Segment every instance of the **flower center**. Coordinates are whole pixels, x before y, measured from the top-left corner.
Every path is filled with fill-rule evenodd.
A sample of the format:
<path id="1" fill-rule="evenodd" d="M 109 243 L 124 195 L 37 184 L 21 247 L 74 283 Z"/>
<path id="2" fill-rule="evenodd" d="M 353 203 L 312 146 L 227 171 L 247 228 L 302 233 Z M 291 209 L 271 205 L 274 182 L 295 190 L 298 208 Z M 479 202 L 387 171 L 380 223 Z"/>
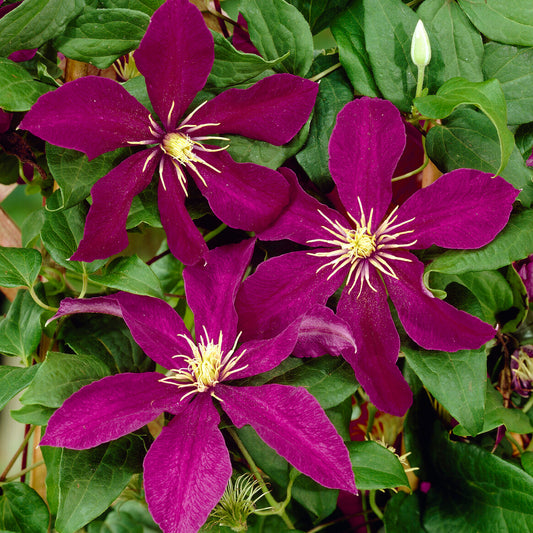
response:
<path id="1" fill-rule="evenodd" d="M 370 264 L 382 273 L 398 279 L 390 264 L 391 260 L 409 261 L 409 259 L 388 253 L 392 248 L 405 248 L 413 245 L 416 241 L 400 244 L 394 241 L 402 235 L 411 233 L 415 230 L 408 230 L 398 231 L 399 228 L 413 221 L 412 219 L 397 223 L 396 207 L 381 224 L 375 232 L 371 231 L 373 212 L 373 208 L 367 220 L 359 198 L 358 199 L 361 215 L 361 220 L 357 221 L 348 213 L 352 227 L 348 228 L 340 222 L 332 220 L 320 210 L 319 214 L 325 219 L 326 223 L 322 228 L 333 236 L 333 239 L 317 239 L 309 240 L 306 244 L 325 246 L 331 249 L 323 252 L 308 252 L 315 257 L 332 258 L 318 268 L 317 272 L 329 266 L 333 269 L 327 279 L 329 279 L 343 268 L 347 268 L 346 283 L 349 294 L 359 281 L 360 285 L 359 295 L 365 282 L 376 292 L 370 281 Z"/>
<path id="2" fill-rule="evenodd" d="M 178 369 L 171 369 L 168 375 L 159 381 L 172 384 L 182 388 L 193 388 L 183 398 L 197 392 L 201 393 L 211 389 L 214 397 L 214 387 L 219 383 L 225 380 L 232 374 L 244 369 L 247 365 L 238 368 L 234 368 L 247 350 L 243 350 L 237 357 L 233 357 L 240 335 L 238 335 L 232 348 L 224 354 L 222 347 L 222 333 L 221 331 L 217 342 L 210 340 L 204 326 L 204 336 L 197 345 L 185 335 L 181 335 L 187 342 L 191 349 L 192 355 L 178 354 L 172 357 L 183 359 L 188 366 Z"/>
<path id="3" fill-rule="evenodd" d="M 163 139 L 161 145 L 162 150 L 176 160 L 183 164 L 186 164 L 196 159 L 192 151 L 194 144 L 197 144 L 187 135 L 182 134 L 178 132 L 173 132 L 171 133 L 167 133 Z"/>

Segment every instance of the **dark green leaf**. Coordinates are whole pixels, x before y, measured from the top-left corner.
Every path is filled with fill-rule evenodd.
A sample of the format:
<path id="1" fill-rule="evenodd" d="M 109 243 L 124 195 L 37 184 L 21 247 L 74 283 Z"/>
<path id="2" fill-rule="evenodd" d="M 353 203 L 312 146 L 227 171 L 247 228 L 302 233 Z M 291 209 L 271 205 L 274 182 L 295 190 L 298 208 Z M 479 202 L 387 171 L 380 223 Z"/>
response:
<path id="1" fill-rule="evenodd" d="M 248 23 L 251 40 L 265 60 L 276 60 L 290 51 L 290 55 L 279 65 L 278 70 L 298 75 L 305 76 L 313 60 L 313 45 L 312 36 L 309 25 L 301 13 L 293 6 L 282 0 L 249 0 L 241 5 L 241 10 Z"/>
<path id="2" fill-rule="evenodd" d="M 0 20 L 0 55 L 6 56 L 17 50 L 35 48 L 63 32 L 68 22 L 82 10 L 85 4 L 84 0 L 26 0 L 20 5 Z"/>
<path id="3" fill-rule="evenodd" d="M 29 287 L 33 286 L 41 268 L 42 258 L 40 253 L 34 249 L 0 247 L 0 286 L 7 287 L 12 287 L 25 286 Z"/>
<path id="4" fill-rule="evenodd" d="M 424 525 L 429 533 L 450 530 L 459 533 L 503 531 L 527 533 L 533 531 L 533 478 L 519 468 L 474 445 L 461 442 L 451 442 L 446 434 L 441 433 L 427 445 L 432 457 L 433 469 L 431 480 L 431 488 L 427 495 L 426 506 L 423 517 Z"/>
<path id="5" fill-rule="evenodd" d="M 77 249 L 83 236 L 85 222 L 89 206 L 84 202 L 67 209 L 60 209 L 60 193 L 56 192 L 53 196 L 48 199 L 44 225 L 41 231 L 41 239 L 54 261 L 68 270 L 72 270 L 79 273 L 88 272 L 93 272 L 104 264 L 106 260 L 98 260 L 91 263 L 84 263 L 77 261 L 70 261 L 69 259 Z"/>
<path id="6" fill-rule="evenodd" d="M 364 8 L 364 34 L 367 50 L 376 84 L 384 98 L 391 101 L 402 111 L 410 111 L 416 88 L 417 69 L 411 60 L 410 52 L 412 37 L 418 19 L 414 12 L 399 0 L 363 0 Z"/>
<path id="7" fill-rule="evenodd" d="M 48 509 L 45 503 L 35 490 L 23 483 L 18 482 L 4 483 L 0 489 L 0 531 L 7 533 L 47 533 L 49 520 L 50 519 Z"/>
<path id="8" fill-rule="evenodd" d="M 496 237 L 491 243 L 478 250 L 448 250 L 438 257 L 427 267 L 424 277 L 426 281 L 431 272 L 461 273 L 473 271 L 494 270 L 504 267 L 533 253 L 533 233 L 531 229 L 533 225 L 533 210 L 525 210 L 511 216 L 508 224 Z"/>
<path id="9" fill-rule="evenodd" d="M 158 278 L 163 291 L 168 294 L 184 295 L 184 285 L 182 276 L 183 264 L 179 261 L 171 254 L 168 253 L 150 265 L 151 268 Z M 162 251 L 157 252 L 161 253 Z"/>
<path id="10" fill-rule="evenodd" d="M 94 274 L 89 276 L 90 281 L 115 289 L 137 294 L 163 298 L 163 295 L 159 281 L 149 266 L 144 263 L 137 255 L 129 257 L 120 257 L 111 262 L 102 275 L 98 275 Z"/>
<path id="11" fill-rule="evenodd" d="M 370 490 L 390 488 L 395 488 L 401 486 L 408 486 L 409 484 L 404 468 L 395 454 L 383 446 L 376 442 L 368 441 L 354 441 L 347 444 L 354 473 L 356 486 L 360 490 Z"/>
<path id="12" fill-rule="evenodd" d="M 131 150 L 127 148 L 121 148 L 113 152 L 106 153 L 88 162 L 87 156 L 83 153 L 55 146 L 47 143 L 46 148 L 46 157 L 51 173 L 61 189 L 62 203 L 61 208 L 69 208 L 84 200 L 90 193 L 91 188 L 97 180 L 105 175 L 127 156 L 131 154 Z"/>
<path id="13" fill-rule="evenodd" d="M 497 175 L 500 162 L 500 156 L 499 143 L 496 130 L 490 120 L 482 114 L 472 109 L 457 109 L 443 125 L 435 125 L 429 132 L 426 139 L 426 145 L 429 156 L 441 170 L 448 172 L 458 168 L 472 168 Z M 533 200 L 532 170 L 527 167 L 518 149 L 514 147 L 506 166 L 500 175 L 515 187 L 522 189 L 518 199 L 526 206 L 530 206 Z"/>
<path id="14" fill-rule="evenodd" d="M 460 6 L 465 12 L 479 31 L 492 40 L 510 44 L 533 46 L 533 12 L 529 0 L 458 0 Z"/>
<path id="15" fill-rule="evenodd" d="M 0 366 L 0 410 L 4 408 L 9 401 L 18 393 L 30 384 L 34 377 L 39 365 L 32 365 L 34 366 L 26 367 Z"/>
<path id="16" fill-rule="evenodd" d="M 480 35 L 456 3 L 445 0 L 425 0 L 416 13 L 423 21 L 430 36 L 438 42 L 438 47 L 432 46 L 432 59 L 428 67 L 429 75 L 434 75 L 435 65 L 435 55 L 439 53 L 442 66 L 442 71 L 439 77 L 441 83 L 455 77 L 463 77 L 473 82 L 483 81 L 483 74 L 481 68 L 481 63 L 483 56 L 483 43 Z"/>
<path id="17" fill-rule="evenodd" d="M 483 71 L 486 78 L 497 78 L 500 82 L 507 104 L 508 124 L 522 124 L 533 121 L 533 70 L 531 66 L 533 62 L 533 48 L 525 48 L 490 42 L 485 45 L 485 54 L 483 58 Z"/>
<path id="18" fill-rule="evenodd" d="M 42 330 L 41 323 L 41 317 L 44 311 L 41 307 L 36 304 L 28 291 L 21 290 L 17 294 L 16 298 L 11 304 L 7 314 L 0 322 L 0 353 L 15 356 L 19 356 L 28 366 L 31 362 L 32 356 L 35 352 L 40 342 Z"/>
<path id="19" fill-rule="evenodd" d="M 138 46 L 148 26 L 150 19 L 149 15 L 136 10 L 124 9 L 96 9 L 88 8 L 85 12 L 69 24 L 64 33 L 55 39 L 54 44 L 60 52 L 71 59 L 91 63 L 102 69 L 109 67 L 116 59 L 134 49 Z"/>
<path id="20" fill-rule="evenodd" d="M 524 283 L 518 273 L 511 264 L 507 269 L 506 275 L 506 280 L 511 290 L 513 299 L 512 308 L 505 313 L 498 316 L 498 322 L 502 324 L 501 333 L 513 333 L 526 317 L 529 309 L 528 295 Z"/>
<path id="21" fill-rule="evenodd" d="M 313 35 L 317 34 L 322 30 L 329 26 L 333 19 L 350 4 L 351 0 L 289 0 L 289 3 L 295 6 L 303 15 L 309 24 Z"/>
<path id="22" fill-rule="evenodd" d="M 107 364 L 94 355 L 82 355 L 53 352 L 48 352 L 46 359 L 40 366 L 34 379 L 21 398 L 21 402 L 26 405 L 31 404 L 38 404 L 47 407 L 60 407 L 65 400 L 85 385 L 109 375 L 113 373 Z"/>
<path id="23" fill-rule="evenodd" d="M 126 228 L 129 229 L 135 228 L 141 224 L 145 223 L 152 227 L 162 228 L 158 208 L 158 203 L 157 182 L 153 181 L 149 186 L 138 195 L 134 197 L 130 209 L 126 223 Z"/>
<path id="24" fill-rule="evenodd" d="M 380 94 L 373 76 L 368 53 L 365 47 L 364 20 L 364 13 L 363 4 L 360 0 L 352 4 L 349 9 L 335 20 L 331 27 L 331 30 L 338 44 L 339 50 L 339 58 L 356 93 L 369 96 L 379 96 Z"/>
<path id="25" fill-rule="evenodd" d="M 521 460 L 522 466 L 526 472 L 532 476 L 533 476 L 533 452 L 524 452 L 521 456 Z"/>
<path id="26" fill-rule="evenodd" d="M 133 474 L 142 472 L 142 461 L 145 453 L 146 445 L 145 439 L 137 435 L 128 435 L 116 441 L 103 444 L 95 448 L 80 451 L 63 449 L 60 463 L 58 480 L 59 488 L 59 506 L 56 521 L 56 529 L 64 533 L 73 533 L 98 516 L 116 499 L 128 483 Z"/>
<path id="27" fill-rule="evenodd" d="M 298 162 L 306 172 L 312 181 L 324 191 L 330 191 L 333 184 L 328 166 L 329 156 L 328 150 L 329 140 L 338 113 L 346 103 L 352 100 L 353 96 L 350 84 L 341 70 L 337 70 L 327 76 L 320 81 L 319 91 L 315 106 L 308 138 L 305 147 L 295 156 Z M 327 63 L 318 61 L 313 65 L 313 69 L 326 68 Z"/>
<path id="28" fill-rule="evenodd" d="M 213 32 L 215 44 L 215 60 L 207 82 L 206 87 L 224 88 L 249 82 L 264 72 L 273 68 L 289 56 L 290 52 L 288 52 L 282 57 L 268 61 L 257 55 L 250 53 L 246 53 L 236 50 L 230 42 L 218 33 Z"/>
<path id="29" fill-rule="evenodd" d="M 21 225 L 22 246 L 30 248 L 33 247 L 39 239 L 40 232 L 44 223 L 45 217 L 44 208 L 40 207 L 40 208 L 26 216 Z"/>
<path id="30" fill-rule="evenodd" d="M 295 500 L 314 515 L 313 518 L 317 522 L 325 518 L 335 511 L 338 499 L 339 491 L 325 488 L 307 476 L 299 475 L 294 482 L 292 490 L 292 494 Z"/>
<path id="31" fill-rule="evenodd" d="M 414 349 L 404 345 L 403 351 L 410 366 L 416 373 L 430 393 L 440 402 L 458 422 L 469 429 L 471 435 L 475 435 L 481 432 L 483 428 L 483 418 L 485 406 L 486 376 L 486 354 L 484 349 L 474 350 L 465 350 L 452 353 Z"/>
<path id="32" fill-rule="evenodd" d="M 384 522 L 387 533 L 404 533 L 408 531 L 411 533 L 427 533 L 427 530 L 422 527 L 420 515 L 420 506 L 418 494 L 408 494 L 404 492 L 400 492 L 394 494 L 387 504 L 384 515 Z"/>
<path id="33" fill-rule="evenodd" d="M 449 116 L 455 108 L 461 105 L 473 105 L 483 111 L 495 126 L 498 135 L 500 151 L 500 162 L 496 175 L 500 173 L 505 167 L 514 148 L 514 137 L 507 127 L 507 114 L 505 98 L 500 83 L 494 79 L 479 83 L 471 82 L 463 78 L 453 78 L 442 85 L 435 95 L 420 97 L 415 99 L 415 105 L 422 114 L 432 119 L 442 119 Z"/>
<path id="34" fill-rule="evenodd" d="M 127 500 L 116 505 L 110 513 L 106 516 L 105 521 L 92 522 L 88 527 L 88 533 L 134 533 L 138 530 L 141 533 L 161 533 L 161 529 L 154 522 L 145 504 L 135 500 Z"/>
<path id="35" fill-rule="evenodd" d="M 2 89 L 0 92 L 0 106 L 3 110 L 13 112 L 28 111 L 41 95 L 53 90 L 53 87 L 34 80 L 28 72 L 23 67 L 7 58 L 0 57 L 0 85 Z"/>
<path id="36" fill-rule="evenodd" d="M 121 8 L 131 10 L 135 10 L 140 11 L 150 16 L 154 13 L 157 8 L 161 6 L 164 2 L 164 0 L 101 0 L 102 5 L 107 8 Z"/>
<path id="37" fill-rule="evenodd" d="M 350 427 L 352 412 L 352 398 L 350 395 L 342 402 L 334 407 L 325 410 L 326 414 L 335 427 L 336 431 L 344 441 L 350 441 Z"/>

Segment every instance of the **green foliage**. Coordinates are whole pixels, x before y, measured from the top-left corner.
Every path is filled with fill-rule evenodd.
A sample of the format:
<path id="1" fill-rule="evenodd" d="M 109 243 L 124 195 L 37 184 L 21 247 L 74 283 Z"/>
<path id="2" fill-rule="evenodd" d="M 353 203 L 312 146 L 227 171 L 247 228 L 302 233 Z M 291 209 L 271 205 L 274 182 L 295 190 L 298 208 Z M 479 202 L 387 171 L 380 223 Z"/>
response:
<path id="1" fill-rule="evenodd" d="M 10 482 L 2 485 L 0 489 L 0 528 L 7 533 L 44 533 L 48 532 L 49 514 L 46 504 L 34 489 L 23 483 L 17 482 Z"/>

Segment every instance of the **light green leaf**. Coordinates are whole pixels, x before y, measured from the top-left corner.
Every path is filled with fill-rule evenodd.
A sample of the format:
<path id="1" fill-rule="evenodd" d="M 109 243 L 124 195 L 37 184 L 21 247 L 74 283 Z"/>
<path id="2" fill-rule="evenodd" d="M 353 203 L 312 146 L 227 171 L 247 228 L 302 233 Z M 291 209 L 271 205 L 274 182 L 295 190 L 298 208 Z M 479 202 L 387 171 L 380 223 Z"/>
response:
<path id="1" fill-rule="evenodd" d="M 27 367 L 0 366 L 0 410 L 4 408 L 9 401 L 17 394 L 31 383 L 39 366 L 39 364 Z"/>
<path id="2" fill-rule="evenodd" d="M 528 46 L 533 46 L 533 13 L 530 0 L 457 0 L 460 6 L 478 30 L 492 40 L 504 43 Z"/>
<path id="3" fill-rule="evenodd" d="M 32 287 L 39 273 L 42 262 L 41 254 L 35 249 L 0 247 L 0 286 L 7 287 L 16 287 L 21 286 Z"/>
<path id="4" fill-rule="evenodd" d="M 486 78 L 497 78 L 501 85 L 507 104 L 508 124 L 523 124 L 533 121 L 533 47 L 525 48 L 490 42 L 485 45 L 485 54 L 483 58 L 483 71 Z"/>
<path id="5" fill-rule="evenodd" d="M 0 57 L 0 85 L 2 89 L 0 92 L 0 106 L 4 111 L 17 112 L 26 111 L 30 109 L 40 96 L 54 89 L 54 87 L 45 84 L 34 80 L 30 74 L 20 65 L 6 58 Z"/>
<path id="6" fill-rule="evenodd" d="M 436 95 L 432 95 L 416 98 L 414 103 L 417 108 L 424 116 L 435 119 L 442 119 L 449 116 L 455 108 L 461 105 L 474 105 L 486 114 L 496 128 L 498 134 L 501 158 L 496 174 L 499 174 L 505 168 L 514 147 L 514 137 L 507 127 L 507 114 L 505 98 L 499 82 L 494 79 L 479 83 L 471 82 L 463 78 L 453 78 L 440 87 Z"/>
<path id="7" fill-rule="evenodd" d="M 405 346 L 402 349 L 410 366 L 415 372 L 428 390 L 463 426 L 468 427 L 471 434 L 475 435 L 481 432 L 483 428 L 483 417 L 485 408 L 486 372 L 486 354 L 484 348 L 477 350 L 464 350 L 452 353 L 416 349 Z"/>
<path id="8" fill-rule="evenodd" d="M 15 9 L 0 19 L 0 55 L 6 56 L 17 50 L 36 48 L 63 32 L 69 21 L 77 15 L 83 8 L 85 4 L 84 0 L 26 0 Z"/>
<path id="9" fill-rule="evenodd" d="M 56 409 L 55 408 L 51 408 L 36 404 L 28 404 L 17 410 L 13 410 L 9 413 L 13 419 L 22 424 L 29 424 L 45 426 Z"/>
<path id="10" fill-rule="evenodd" d="M 360 490 L 372 490 L 390 488 L 395 488 L 401 486 L 410 486 L 403 467 L 396 455 L 386 448 L 376 442 L 368 441 L 354 441 L 347 444 L 351 462 L 354 471 L 356 487 Z"/>
<path id="11" fill-rule="evenodd" d="M 102 5 L 107 8 L 121 8 L 131 10 L 135 10 L 140 11 L 150 16 L 154 13 L 157 8 L 161 6 L 164 2 L 164 0 L 101 0 Z"/>
<path id="12" fill-rule="evenodd" d="M 241 10 L 247 22 L 251 40 L 265 60 L 277 60 L 288 52 L 291 54 L 278 66 L 278 70 L 298 75 L 305 76 L 311 65 L 313 58 L 313 41 L 309 25 L 301 13 L 293 6 L 282 0 L 249 0 L 241 5 Z"/>
<path id="13" fill-rule="evenodd" d="M 24 483 L 16 482 L 2 484 L 0 495 L 0 529 L 4 533 L 47 533 L 49 520 L 50 519 L 48 509 L 45 503 L 35 490 Z"/>

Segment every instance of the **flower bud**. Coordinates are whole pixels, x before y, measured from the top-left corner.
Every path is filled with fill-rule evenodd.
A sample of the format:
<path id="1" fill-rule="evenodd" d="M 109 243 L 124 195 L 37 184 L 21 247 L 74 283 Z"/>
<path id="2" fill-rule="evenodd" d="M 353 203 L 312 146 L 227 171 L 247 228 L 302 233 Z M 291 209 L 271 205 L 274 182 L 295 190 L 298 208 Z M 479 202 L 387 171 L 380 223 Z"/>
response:
<path id="1" fill-rule="evenodd" d="M 418 68 L 422 68 L 428 65 L 431 59 L 431 47 L 428 35 L 423 24 L 422 20 L 419 20 L 416 26 L 413 36 L 411 46 L 411 57 L 413 62 Z"/>

